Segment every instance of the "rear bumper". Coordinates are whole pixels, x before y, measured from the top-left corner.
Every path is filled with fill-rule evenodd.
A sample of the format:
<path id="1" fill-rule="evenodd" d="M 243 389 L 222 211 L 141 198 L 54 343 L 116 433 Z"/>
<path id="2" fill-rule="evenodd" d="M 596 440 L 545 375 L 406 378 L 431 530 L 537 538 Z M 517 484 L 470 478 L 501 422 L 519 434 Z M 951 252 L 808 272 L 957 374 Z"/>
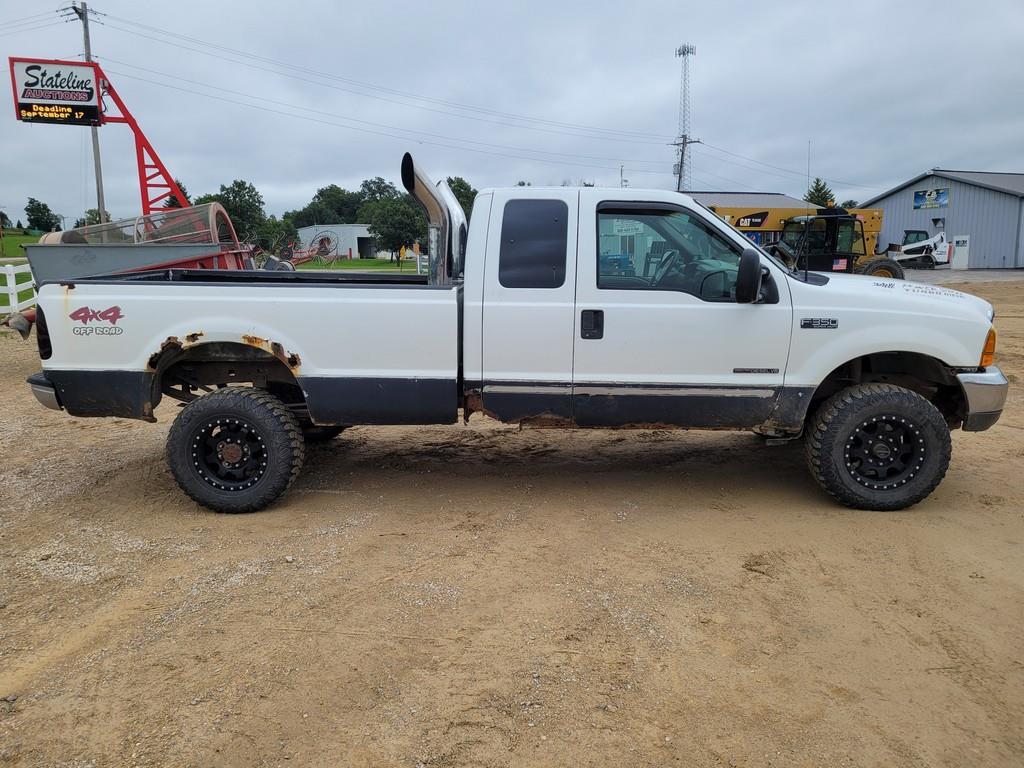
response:
<path id="1" fill-rule="evenodd" d="M 62 408 L 54 386 L 47 378 L 44 372 L 38 372 L 29 377 L 27 380 L 33 394 L 39 403 L 48 408 L 55 410 L 61 410 Z"/>
<path id="2" fill-rule="evenodd" d="M 123 371 L 46 369 L 28 379 L 38 400 L 48 407 L 53 407 L 54 397 L 57 407 L 76 417 L 114 417 L 139 419 L 152 422 L 154 405 L 159 401 L 159 394 L 153 394 L 154 374 L 147 372 Z"/>
<path id="3" fill-rule="evenodd" d="M 1008 392 L 1009 382 L 997 366 L 990 366 L 982 372 L 961 373 L 957 375 L 967 403 L 967 414 L 962 427 L 966 431 L 983 431 L 994 425 L 1001 415 Z"/>

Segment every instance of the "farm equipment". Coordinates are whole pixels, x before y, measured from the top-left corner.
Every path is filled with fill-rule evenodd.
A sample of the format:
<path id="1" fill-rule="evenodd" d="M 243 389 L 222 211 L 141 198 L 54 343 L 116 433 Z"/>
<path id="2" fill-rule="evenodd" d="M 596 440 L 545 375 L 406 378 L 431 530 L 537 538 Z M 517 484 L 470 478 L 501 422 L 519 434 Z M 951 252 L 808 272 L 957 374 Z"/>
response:
<path id="1" fill-rule="evenodd" d="M 949 264 L 952 258 L 953 246 L 946 238 L 945 232 L 941 231 L 932 237 L 925 230 L 905 230 L 902 245 L 890 244 L 887 253 L 890 258 L 896 261 L 931 269 L 940 264 Z"/>
<path id="2" fill-rule="evenodd" d="M 863 218 L 840 208 L 821 208 L 813 215 L 794 216 L 785 221 L 780 240 L 766 248 L 791 267 L 800 270 L 853 273 L 900 279 L 904 278 L 904 268 L 896 261 L 881 254 L 875 254 L 868 248 Z"/>
<path id="3" fill-rule="evenodd" d="M 843 210 L 831 206 L 819 209 L 810 204 L 805 207 L 783 207 L 761 208 L 713 205 L 709 206 L 711 210 L 758 245 L 767 248 L 781 240 L 787 223 L 798 217 L 813 215 L 828 215 L 832 212 Z M 865 208 L 863 209 L 845 209 L 843 213 L 858 218 L 862 223 L 866 254 L 872 254 L 879 251 L 877 244 L 882 224 L 882 210 L 877 208 Z"/>
<path id="4" fill-rule="evenodd" d="M 164 209 L 143 216 L 44 234 L 38 244 L 24 246 L 35 283 L 75 279 L 103 274 L 125 273 L 167 268 L 236 270 L 253 268 L 251 250 L 239 242 L 227 212 L 218 202 L 189 207 Z M 4 323 L 27 338 L 35 319 L 35 309 L 29 309 L 20 313 L 12 313 Z"/>

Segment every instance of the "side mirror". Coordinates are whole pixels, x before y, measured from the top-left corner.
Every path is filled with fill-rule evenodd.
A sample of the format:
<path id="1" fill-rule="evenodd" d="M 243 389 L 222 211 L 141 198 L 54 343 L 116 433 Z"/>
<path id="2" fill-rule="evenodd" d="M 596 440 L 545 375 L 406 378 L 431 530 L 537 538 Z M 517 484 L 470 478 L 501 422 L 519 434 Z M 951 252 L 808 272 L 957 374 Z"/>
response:
<path id="1" fill-rule="evenodd" d="M 735 288 L 736 303 L 754 303 L 759 301 L 762 277 L 762 268 L 759 254 L 756 250 L 749 248 L 744 250 L 740 258 Z"/>

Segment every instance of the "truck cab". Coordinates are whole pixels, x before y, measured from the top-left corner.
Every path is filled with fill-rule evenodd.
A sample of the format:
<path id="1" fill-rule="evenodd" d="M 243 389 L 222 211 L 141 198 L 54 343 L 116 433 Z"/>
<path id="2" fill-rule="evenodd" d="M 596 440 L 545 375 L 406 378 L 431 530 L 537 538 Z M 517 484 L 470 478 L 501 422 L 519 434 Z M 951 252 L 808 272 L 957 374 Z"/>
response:
<path id="1" fill-rule="evenodd" d="M 777 265 L 765 266 L 759 303 L 736 301 L 741 258 L 750 243 L 729 229 L 716 226 L 714 216 L 676 193 L 582 188 L 484 190 L 474 205 L 474 221 L 486 215 L 490 236 L 480 252 L 470 236 L 470 251 L 479 258 L 467 260 L 465 275 L 465 315 L 464 374 L 472 411 L 478 408 L 504 421 L 534 421 L 579 426 L 626 426 L 659 425 L 709 427 L 742 424 L 749 429 L 767 420 L 776 404 L 788 350 L 792 310 L 789 292 L 779 290 L 782 274 Z"/>

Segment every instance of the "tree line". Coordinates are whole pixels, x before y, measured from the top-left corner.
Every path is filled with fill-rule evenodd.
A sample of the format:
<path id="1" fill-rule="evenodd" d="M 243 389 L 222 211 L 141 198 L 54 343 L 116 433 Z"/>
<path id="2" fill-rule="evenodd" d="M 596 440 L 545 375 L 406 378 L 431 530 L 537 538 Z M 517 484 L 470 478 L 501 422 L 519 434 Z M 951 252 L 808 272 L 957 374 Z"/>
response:
<path id="1" fill-rule="evenodd" d="M 219 191 L 192 198 L 182 181 L 175 180 L 188 201 L 194 205 L 216 202 L 225 207 L 241 241 L 258 245 L 268 251 L 275 251 L 284 245 L 298 242 L 298 228 L 310 226 L 359 223 L 367 225 L 380 250 L 395 251 L 418 240 L 426 247 L 426 220 L 422 210 L 413 198 L 382 177 L 363 180 L 357 190 L 347 190 L 334 183 L 318 189 L 309 202 L 301 208 L 287 211 L 279 218 L 266 212 L 264 198 L 253 183 L 239 179 L 219 186 Z M 46 203 L 29 197 L 25 210 L 29 229 L 49 231 L 63 227 L 62 220 Z M 469 219 L 477 190 L 463 177 L 448 177 L 447 181 Z M 101 223 L 98 209 L 91 209 L 74 221 L 74 228 Z M 180 207 L 177 199 L 172 197 L 164 205 L 165 209 Z M 0 221 L 4 227 L 11 227 L 10 219 L 0 210 Z M 16 227 L 23 228 L 20 219 Z"/>
<path id="2" fill-rule="evenodd" d="M 360 223 L 367 225 L 380 250 L 395 251 L 418 240 L 426 246 L 426 220 L 421 208 L 409 194 L 400 191 L 393 183 L 379 176 L 362 181 L 357 190 L 346 190 L 335 183 L 319 188 L 306 205 L 298 209 L 286 211 L 280 218 L 266 214 L 263 197 L 253 183 L 238 179 L 227 185 L 220 185 L 219 192 L 198 196 L 192 204 L 218 202 L 226 209 L 241 239 L 258 245 L 268 251 L 274 251 L 282 245 L 299 241 L 297 229 L 310 226 Z M 449 177 L 447 181 L 469 218 L 477 190 L 462 177 Z M 166 207 L 177 207 L 177 200 L 171 198 Z M 191 199 L 183 185 L 177 181 L 187 199 Z"/>

